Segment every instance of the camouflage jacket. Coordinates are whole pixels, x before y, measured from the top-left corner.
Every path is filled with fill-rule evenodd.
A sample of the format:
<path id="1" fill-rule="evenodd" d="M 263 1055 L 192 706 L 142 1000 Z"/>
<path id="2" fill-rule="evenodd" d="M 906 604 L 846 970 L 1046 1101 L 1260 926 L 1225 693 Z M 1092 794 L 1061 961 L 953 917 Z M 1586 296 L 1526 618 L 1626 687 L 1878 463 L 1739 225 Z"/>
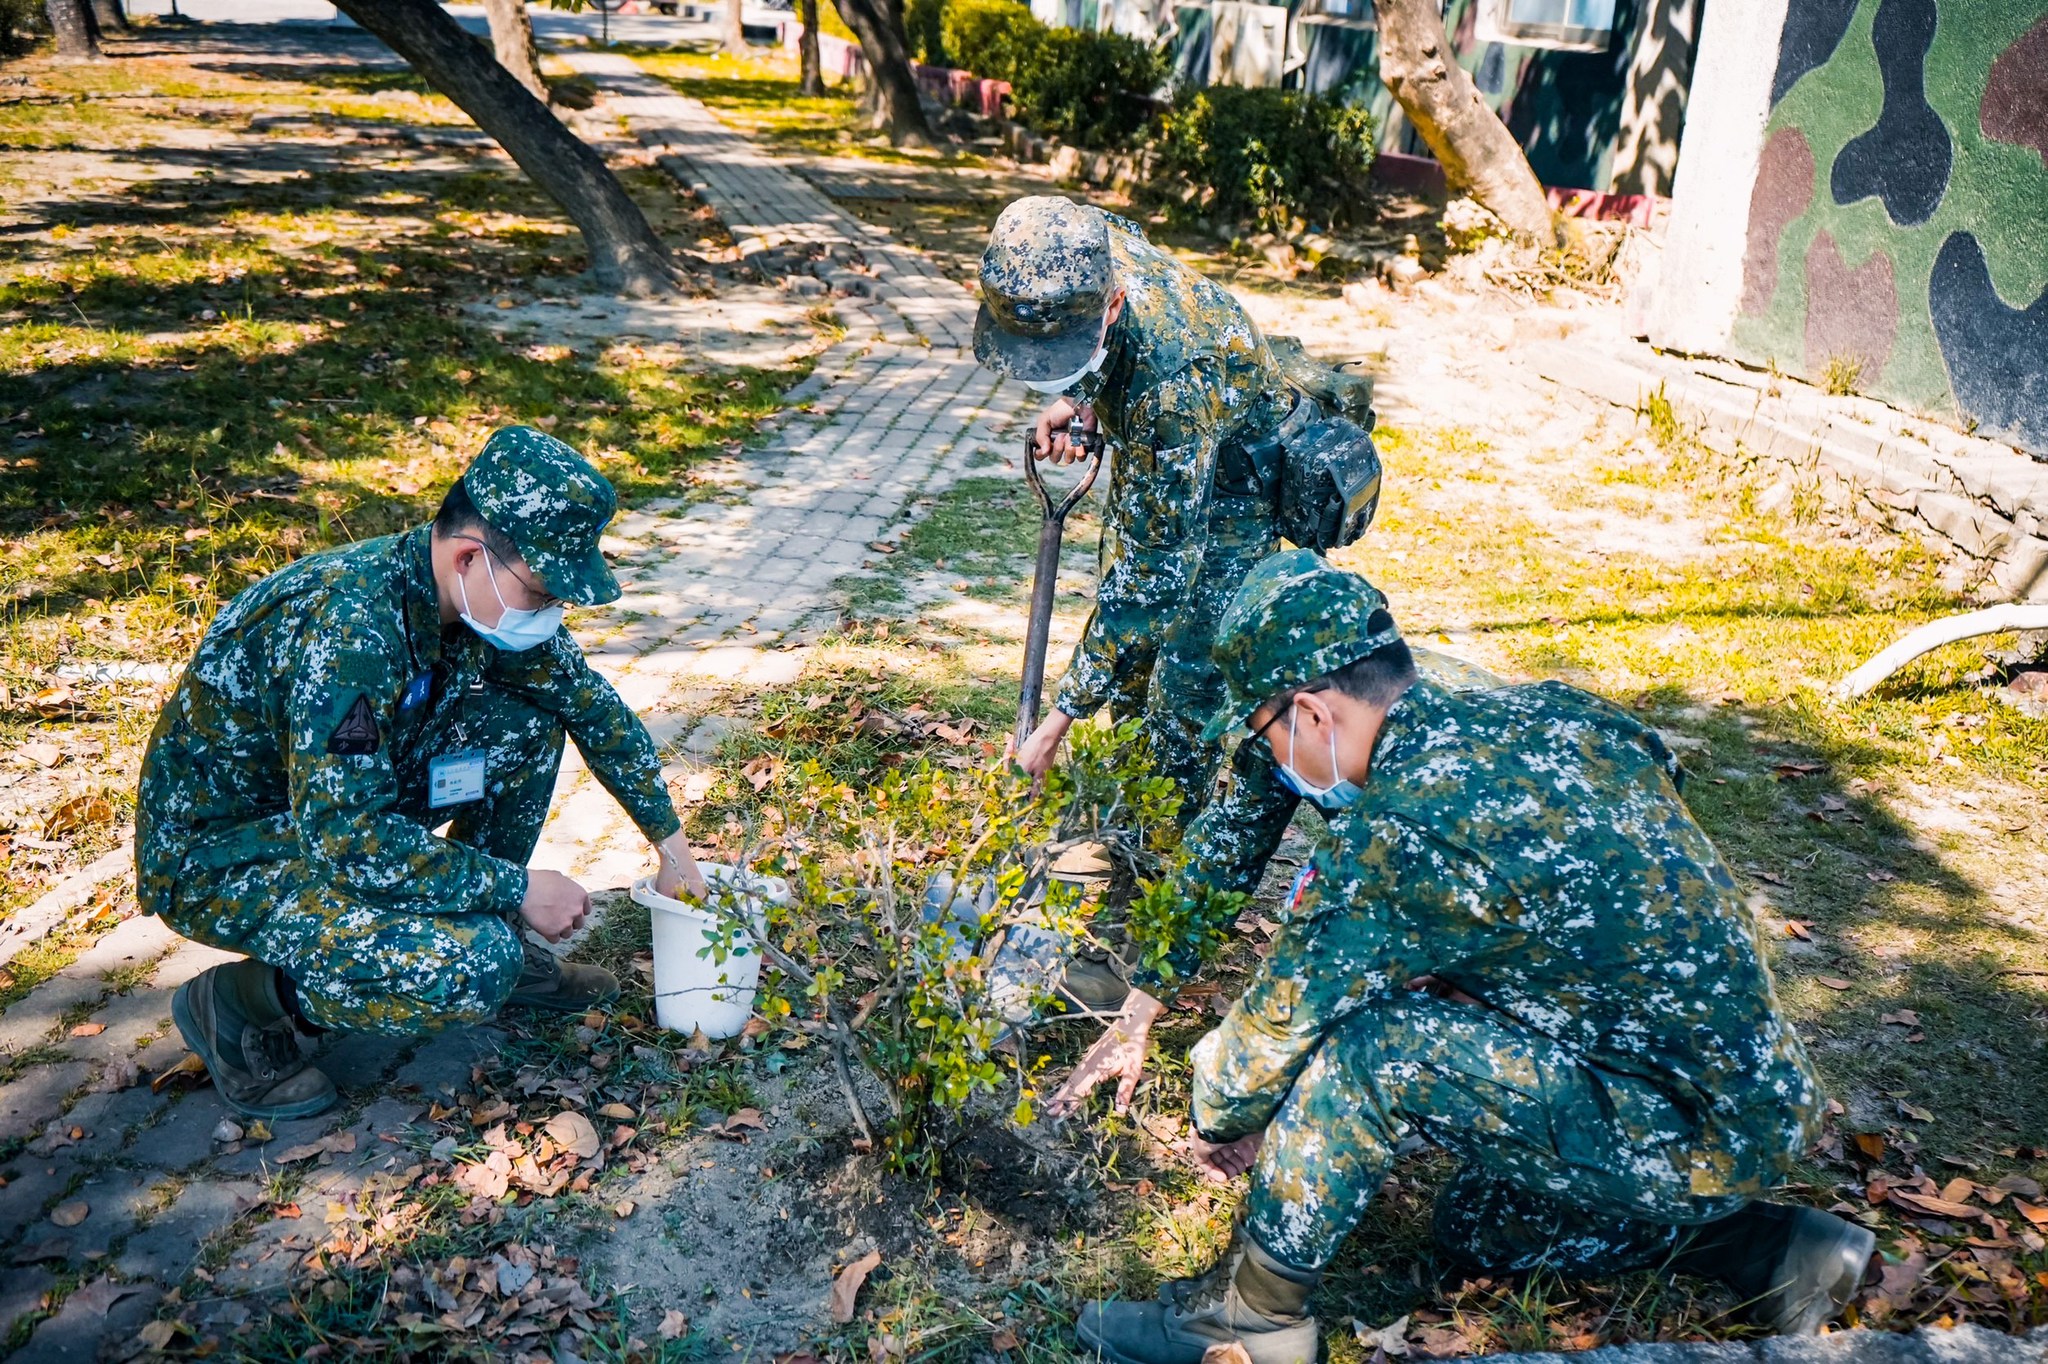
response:
<path id="1" fill-rule="evenodd" d="M 1219 458 L 1231 436 L 1264 432 L 1284 418 L 1290 400 L 1280 370 L 1257 327 L 1225 289 L 1177 261 L 1112 216 L 1109 235 L 1118 283 L 1126 290 L 1126 306 L 1108 335 L 1108 353 L 1092 404 L 1110 461 L 1107 519 L 1096 602 L 1055 699 L 1059 710 L 1084 719 L 1149 671 L 1169 623 L 1186 608 L 1205 555 Z M 1251 497 L 1232 498 L 1250 511 Z"/>
<path id="2" fill-rule="evenodd" d="M 216 616 L 158 720 L 142 769 L 137 840 L 139 897 L 145 912 L 162 912 L 182 869 L 196 861 L 210 868 L 297 857 L 366 901 L 517 913 L 527 888 L 525 868 L 431 833 L 425 794 L 431 745 L 470 688 L 488 682 L 557 717 L 600 778 L 650 839 L 662 839 L 680 827 L 652 741 L 636 715 L 588 665 L 565 630 L 540 647 L 514 654 L 493 649 L 464 625 L 442 627 L 425 527 L 308 556 L 240 593 Z"/>
<path id="3" fill-rule="evenodd" d="M 1755 1193 L 1776 1180 L 1817 1131 L 1819 1088 L 1799 1039 L 1781 1015 L 1752 914 L 1716 851 L 1685 809 L 1674 784 L 1676 763 L 1654 732 L 1606 702 L 1556 682 L 1456 693 L 1422 680 L 1387 712 L 1362 797 L 1334 817 L 1311 878 L 1252 985 L 1194 1052 L 1194 1119 L 1200 1132 L 1222 1140 L 1264 1128 L 1328 1029 L 1427 974 L 1577 1053 L 1591 1070 L 1639 1077 L 1670 1097 L 1698 1128 L 1683 1146 L 1696 1196 Z"/>

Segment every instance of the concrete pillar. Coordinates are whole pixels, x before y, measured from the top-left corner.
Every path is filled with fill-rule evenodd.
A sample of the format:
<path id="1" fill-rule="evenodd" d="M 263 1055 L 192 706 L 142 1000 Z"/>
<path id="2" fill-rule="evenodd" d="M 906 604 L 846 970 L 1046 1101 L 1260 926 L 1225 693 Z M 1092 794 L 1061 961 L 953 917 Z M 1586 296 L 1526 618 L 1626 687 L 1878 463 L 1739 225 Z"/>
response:
<path id="1" fill-rule="evenodd" d="M 1659 273 L 1645 318 L 1648 337 L 1654 345 L 1683 352 L 1725 352 L 1743 290 L 1743 266 L 1751 193 L 1756 179 L 1788 0 L 1713 0 L 1705 6 Z"/>

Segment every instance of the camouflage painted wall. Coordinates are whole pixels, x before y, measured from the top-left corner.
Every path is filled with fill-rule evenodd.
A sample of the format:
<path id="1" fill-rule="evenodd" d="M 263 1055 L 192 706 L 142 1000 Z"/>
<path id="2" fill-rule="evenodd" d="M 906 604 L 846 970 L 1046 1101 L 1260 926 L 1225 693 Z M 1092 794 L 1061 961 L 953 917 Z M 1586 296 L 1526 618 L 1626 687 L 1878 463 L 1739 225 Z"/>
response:
<path id="1" fill-rule="evenodd" d="M 1738 357 L 1819 381 L 1854 370 L 1859 391 L 1907 405 L 1959 416 L 1979 429 L 2048 457 L 2048 0 L 1792 0 L 1786 10 L 1749 215 L 1732 349 Z"/>

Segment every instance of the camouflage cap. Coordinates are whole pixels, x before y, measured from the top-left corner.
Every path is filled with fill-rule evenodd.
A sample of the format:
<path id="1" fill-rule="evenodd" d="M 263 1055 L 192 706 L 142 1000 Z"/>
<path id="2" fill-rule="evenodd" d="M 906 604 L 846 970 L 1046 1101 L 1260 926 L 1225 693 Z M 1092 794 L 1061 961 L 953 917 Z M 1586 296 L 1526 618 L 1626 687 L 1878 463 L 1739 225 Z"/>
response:
<path id="1" fill-rule="evenodd" d="M 616 496 L 610 483 L 570 446 L 532 427 L 512 426 L 496 430 L 461 479 L 483 520 L 512 541 L 536 578 L 549 593 L 571 604 L 594 605 L 617 600 L 622 590 L 600 551 L 600 535 L 617 510 Z"/>
<path id="2" fill-rule="evenodd" d="M 1373 613 L 1387 609 L 1387 598 L 1363 577 L 1336 568 L 1308 549 L 1279 551 L 1260 562 L 1246 578 L 1224 612 L 1212 652 L 1226 682 L 1226 704 L 1209 720 L 1202 737 L 1212 743 L 1231 728 L 1245 724 L 1258 707 L 1281 692 L 1316 680 L 1401 638 L 1393 624 L 1374 633 L 1367 628 Z"/>
<path id="3" fill-rule="evenodd" d="M 1030 196 L 1011 203 L 997 219 L 979 269 L 982 303 L 977 317 L 974 344 L 976 359 L 983 365 L 1024 381 L 1043 381 L 1074 373 L 1089 362 L 1101 339 L 1114 284 L 1107 220 L 1101 211 L 1058 196 Z"/>

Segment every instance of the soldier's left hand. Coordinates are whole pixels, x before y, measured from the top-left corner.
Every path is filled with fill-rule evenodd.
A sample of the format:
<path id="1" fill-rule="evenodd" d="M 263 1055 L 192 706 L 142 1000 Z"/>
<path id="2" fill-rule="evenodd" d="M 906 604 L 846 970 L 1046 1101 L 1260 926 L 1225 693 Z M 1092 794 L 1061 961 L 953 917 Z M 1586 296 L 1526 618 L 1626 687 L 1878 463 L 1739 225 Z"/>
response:
<path id="1" fill-rule="evenodd" d="M 1189 1154 L 1197 1168 L 1210 1182 L 1222 1184 L 1251 1169 L 1264 1138 L 1262 1130 L 1229 1143 L 1218 1144 L 1208 1142 L 1192 1132 L 1188 1139 Z"/>

